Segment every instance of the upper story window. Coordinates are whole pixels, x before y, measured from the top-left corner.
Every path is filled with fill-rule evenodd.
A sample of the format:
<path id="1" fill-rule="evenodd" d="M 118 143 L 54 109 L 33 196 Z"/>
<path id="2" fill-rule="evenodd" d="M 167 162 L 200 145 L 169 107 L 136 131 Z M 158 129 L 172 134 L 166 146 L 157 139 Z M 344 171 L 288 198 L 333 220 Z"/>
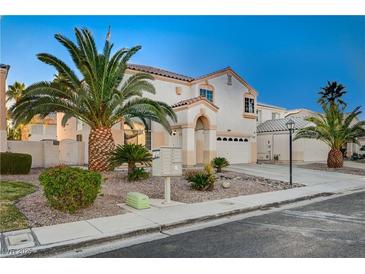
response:
<path id="1" fill-rule="evenodd" d="M 212 90 L 204 89 L 200 89 L 200 96 L 202 96 L 206 98 L 210 101 L 213 102 L 213 92 Z"/>
<path id="2" fill-rule="evenodd" d="M 272 120 L 275 120 L 280 118 L 280 114 L 275 112 L 273 112 L 272 115 Z"/>
<path id="3" fill-rule="evenodd" d="M 245 98 L 245 104 L 244 108 L 246 113 L 255 113 L 255 99 L 251 98 Z"/>
<path id="4" fill-rule="evenodd" d="M 83 130 L 83 122 L 77 119 L 76 122 L 76 130 L 78 131 Z"/>
<path id="5" fill-rule="evenodd" d="M 262 110 L 256 110 L 257 117 L 256 118 L 257 122 L 260 123 L 262 122 Z"/>

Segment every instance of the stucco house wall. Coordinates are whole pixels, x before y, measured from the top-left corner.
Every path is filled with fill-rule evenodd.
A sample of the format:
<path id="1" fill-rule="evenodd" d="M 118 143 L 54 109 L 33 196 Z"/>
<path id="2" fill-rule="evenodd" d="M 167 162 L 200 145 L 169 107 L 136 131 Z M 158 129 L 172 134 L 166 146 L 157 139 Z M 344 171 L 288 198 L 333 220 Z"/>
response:
<path id="1" fill-rule="evenodd" d="M 270 161 L 274 160 L 274 156 L 277 155 L 280 161 L 289 161 L 289 136 L 288 132 L 277 132 L 273 133 L 258 133 L 257 137 L 258 141 L 258 160 L 264 160 Z M 312 139 L 301 139 L 293 141 L 293 161 L 302 162 L 317 162 L 326 161 L 328 153 L 330 149 L 326 144 L 320 141 Z M 295 133 L 293 137 L 294 139 Z"/>
<path id="2" fill-rule="evenodd" d="M 202 101 L 190 106 L 182 111 L 175 109 L 178 119 L 177 123 L 173 124 L 174 134 L 170 135 L 162 126 L 154 122 L 151 123 L 151 145 L 153 149 L 163 146 L 180 146 L 183 150 L 183 156 L 185 164 L 192 165 L 202 161 L 200 158 L 204 158 L 204 163 L 218 154 L 223 156 L 228 151 L 227 157 L 239 158 L 239 154 L 246 155 L 244 162 L 256 162 L 256 117 L 255 113 L 250 114 L 244 113 L 244 99 L 246 95 L 255 99 L 255 109 L 257 93 L 252 89 L 229 68 L 195 80 L 188 81 L 170 78 L 159 75 L 155 75 L 154 83 L 156 94 L 144 93 L 145 97 L 155 100 L 162 101 L 170 105 L 186 100 L 200 96 L 200 88 L 210 88 L 214 93 L 212 104 L 218 107 L 217 109 Z M 90 130 L 87 125 L 83 125 L 82 130 L 77 130 L 77 122 L 75 118 L 70 119 L 65 128 L 61 126 L 62 114 L 57 114 L 57 140 L 69 139 L 76 140 L 76 135 L 81 134 L 85 147 L 85 163 L 87 163 L 88 155 L 88 137 Z M 116 144 L 125 142 L 123 128 L 118 124 L 113 127 L 112 131 Z M 236 139 L 241 137 L 246 140 L 246 144 L 240 143 L 232 144 L 216 142 L 218 136 Z M 207 118 L 209 126 L 202 131 L 196 132 L 197 119 L 202 116 Z M 127 76 L 133 75 L 137 70 L 127 70 Z M 231 83 L 227 84 L 229 75 Z M 202 152 L 196 152 L 202 148 Z"/>

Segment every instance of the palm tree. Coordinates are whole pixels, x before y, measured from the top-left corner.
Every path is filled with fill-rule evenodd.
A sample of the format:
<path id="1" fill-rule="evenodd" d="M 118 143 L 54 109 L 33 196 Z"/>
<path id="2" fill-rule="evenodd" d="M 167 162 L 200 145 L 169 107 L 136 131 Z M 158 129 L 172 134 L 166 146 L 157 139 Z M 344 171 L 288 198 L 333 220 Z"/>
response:
<path id="1" fill-rule="evenodd" d="M 342 84 L 338 84 L 336 81 L 330 82 L 328 80 L 328 83 L 326 87 L 321 88 L 321 90 L 319 93 L 321 97 L 318 99 L 318 103 L 322 104 L 320 105 L 325 105 L 329 104 L 330 106 L 337 105 L 342 107 L 346 107 L 346 103 L 342 100 L 342 96 L 347 93 L 346 92 L 345 88 Z"/>
<path id="2" fill-rule="evenodd" d="M 25 84 L 17 81 L 16 81 L 11 85 L 9 85 L 6 94 L 7 100 L 6 98 L 6 102 L 13 101 L 16 103 L 21 99 L 25 92 L 26 88 Z M 29 130 L 27 125 L 25 124 L 19 124 L 19 125 L 15 127 L 9 128 L 8 133 L 9 131 L 9 136 L 7 136 L 11 139 L 18 140 L 27 140 L 29 136 Z M 11 113 L 9 112 L 9 117 L 11 120 L 12 116 Z"/>
<path id="3" fill-rule="evenodd" d="M 361 114 L 360 107 L 356 107 L 352 112 L 347 115 L 334 104 L 330 107 L 326 105 L 322 105 L 324 114 L 319 114 L 314 117 L 308 117 L 306 120 L 314 124 L 305 128 L 300 129 L 297 133 L 294 139 L 295 140 L 303 138 L 307 138 L 318 139 L 325 143 L 331 148 L 328 154 L 327 161 L 327 166 L 330 168 L 338 168 L 343 166 L 343 155 L 340 149 L 349 142 L 355 143 L 359 144 L 358 137 L 362 136 L 365 132 L 364 125 L 365 127 L 365 121 L 355 122 L 355 119 Z"/>
<path id="4" fill-rule="evenodd" d="M 135 171 L 137 163 L 141 163 L 145 165 L 150 166 L 152 161 L 152 154 L 148 150 L 148 149 L 141 145 L 135 144 L 127 144 L 123 145 L 118 145 L 114 151 L 112 152 L 111 161 L 113 165 L 118 166 L 127 163 L 128 165 L 128 176 Z"/>
<path id="5" fill-rule="evenodd" d="M 70 118 L 75 117 L 90 126 L 89 145 L 89 169 L 100 171 L 110 170 L 111 166 L 109 162 L 111 153 L 115 147 L 111 129 L 113 125 L 119 123 L 123 120 L 128 124 L 132 124 L 135 119 L 139 120 L 147 124 L 148 120 L 161 123 L 171 134 L 170 121 L 176 121 L 176 116 L 171 107 L 167 104 L 142 97 L 143 92 L 156 93 L 151 81 L 153 77 L 149 74 L 137 73 L 127 78 L 125 73 L 129 59 L 142 47 L 123 48 L 118 50 L 113 54 L 111 53 L 113 45 L 109 41 L 109 36 L 105 41 L 103 50 L 99 53 L 90 30 L 75 28 L 76 43 L 60 34 L 55 35 L 56 40 L 66 48 L 70 55 L 74 64 L 82 78 L 64 62 L 51 54 L 41 53 L 37 55 L 39 60 L 55 68 L 59 77 L 63 81 L 44 81 L 36 83 L 28 87 L 26 93 L 11 109 L 17 123 L 28 121 L 34 116 L 38 114 L 43 117 L 52 112 L 59 112 L 64 113 L 62 123 L 63 127 Z"/>
<path id="6" fill-rule="evenodd" d="M 7 99 L 6 101 L 8 102 L 12 100 L 14 100 L 16 103 L 22 97 L 26 88 L 24 83 L 21 83 L 17 81 L 15 81 L 13 85 L 9 85 L 6 93 Z"/>

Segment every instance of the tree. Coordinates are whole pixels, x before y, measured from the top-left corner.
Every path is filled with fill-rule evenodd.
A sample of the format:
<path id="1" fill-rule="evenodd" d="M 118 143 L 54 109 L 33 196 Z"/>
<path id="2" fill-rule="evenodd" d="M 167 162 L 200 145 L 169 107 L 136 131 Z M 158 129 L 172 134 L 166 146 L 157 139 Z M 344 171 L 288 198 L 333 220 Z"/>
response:
<path id="1" fill-rule="evenodd" d="M 140 46 L 119 49 L 112 55 L 112 46 L 107 35 L 102 52 L 97 51 L 95 41 L 89 29 L 75 29 L 76 43 L 60 34 L 55 35 L 56 40 L 66 48 L 70 55 L 74 64 L 82 78 L 63 61 L 48 53 L 41 53 L 37 55 L 39 60 L 55 68 L 61 81 L 44 81 L 33 84 L 27 88 L 26 94 L 11 108 L 17 123 L 28 121 L 34 116 L 38 114 L 43 117 L 52 112 L 59 112 L 64 113 L 62 123 L 63 127 L 70 118 L 75 117 L 90 126 L 89 145 L 89 170 L 105 171 L 111 168 L 109 161 L 111 153 L 115 147 L 111 129 L 113 125 L 119 123 L 123 120 L 128 124 L 132 124 L 135 119 L 139 120 L 146 124 L 148 120 L 161 123 L 171 134 L 170 121 L 176 121 L 176 116 L 171 107 L 167 104 L 142 97 L 143 92 L 155 93 L 155 89 L 152 83 L 153 76 L 145 73 L 136 73 L 128 78 L 125 74 L 127 67 L 127 63 L 134 54 L 140 50 Z"/>
<path id="2" fill-rule="evenodd" d="M 16 103 L 24 94 L 24 92 L 26 88 L 24 83 L 21 83 L 17 81 L 15 81 L 14 84 L 8 86 L 8 89 L 6 93 L 7 99 L 6 101 L 8 102 L 12 100 L 14 100 Z"/>
<path id="3" fill-rule="evenodd" d="M 320 93 L 319 91 L 320 99 L 319 97 L 318 102 L 322 105 L 328 105 L 332 106 L 336 105 L 339 107 L 344 108 L 346 107 L 346 103 L 342 100 L 342 96 L 347 93 L 346 92 L 345 87 L 341 84 L 339 84 L 335 81 L 331 82 L 330 81 L 326 82 L 328 83 L 326 87 L 321 88 Z"/>
<path id="4" fill-rule="evenodd" d="M 150 152 L 144 146 L 136 144 L 127 144 L 123 145 L 118 145 L 112 154 L 111 161 L 113 165 L 118 166 L 123 164 L 126 163 L 128 164 L 128 175 L 129 175 L 135 171 L 137 163 L 141 163 L 150 166 L 152 161 L 152 156 Z"/>
<path id="5" fill-rule="evenodd" d="M 6 98 L 6 102 L 13 101 L 16 103 L 19 101 L 24 94 L 26 88 L 25 84 L 17 81 L 16 81 L 11 85 L 9 85 L 6 94 L 7 100 Z M 11 140 L 27 140 L 29 136 L 29 130 L 27 125 L 25 124 L 20 124 L 16 126 L 8 126 L 8 139 Z M 11 112 L 9 112 L 7 116 L 7 118 L 11 119 L 12 117 Z"/>
<path id="6" fill-rule="evenodd" d="M 327 144 L 331 148 L 328 154 L 327 161 L 327 166 L 330 168 L 339 168 L 343 166 L 343 155 L 340 149 L 349 142 L 355 143 L 359 144 L 358 137 L 362 136 L 365 132 L 364 125 L 365 127 L 365 121 L 355 122 L 355 119 L 361 114 L 360 107 L 356 107 L 352 112 L 347 115 L 335 104 L 331 105 L 322 104 L 323 114 L 319 114 L 314 117 L 308 117 L 306 120 L 314 124 L 310 126 L 300 129 L 297 133 L 294 139 L 295 140 L 303 138 L 310 138 L 319 140 Z"/>

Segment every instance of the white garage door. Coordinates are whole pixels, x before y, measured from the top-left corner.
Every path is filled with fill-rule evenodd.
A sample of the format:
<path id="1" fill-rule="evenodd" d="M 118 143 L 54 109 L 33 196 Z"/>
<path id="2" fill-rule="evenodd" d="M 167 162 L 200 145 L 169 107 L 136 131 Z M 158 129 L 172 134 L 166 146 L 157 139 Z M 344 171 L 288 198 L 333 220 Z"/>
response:
<path id="1" fill-rule="evenodd" d="M 231 164 L 240 163 L 250 163 L 251 161 L 251 147 L 249 142 L 237 141 L 233 141 L 236 139 L 232 137 L 232 141 L 227 141 L 230 139 L 228 138 L 221 138 L 221 141 L 217 141 L 217 155 L 220 157 L 225 157 Z M 226 139 L 228 140 L 223 140 Z"/>

